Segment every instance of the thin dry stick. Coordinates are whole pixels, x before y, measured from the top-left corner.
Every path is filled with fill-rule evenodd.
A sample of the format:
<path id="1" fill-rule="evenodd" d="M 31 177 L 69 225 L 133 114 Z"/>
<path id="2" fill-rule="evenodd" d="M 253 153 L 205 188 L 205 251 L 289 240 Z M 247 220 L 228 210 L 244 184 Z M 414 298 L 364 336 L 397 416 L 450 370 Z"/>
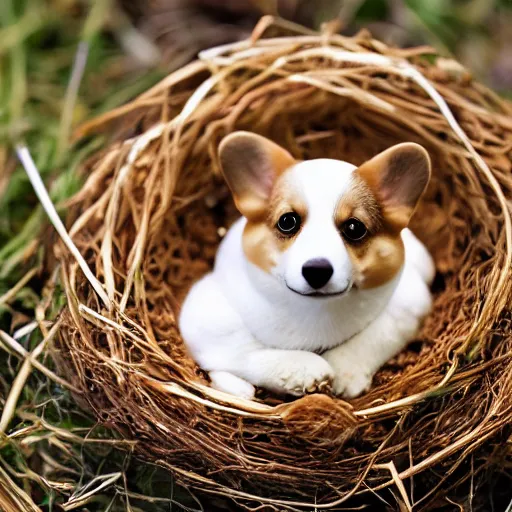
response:
<path id="1" fill-rule="evenodd" d="M 279 410 L 280 406 L 272 406 L 254 401 L 236 397 L 234 396 L 198 382 L 191 382 L 188 383 L 190 387 L 200 392 L 204 396 L 209 398 L 214 402 L 222 402 L 227 403 L 243 411 L 251 412 L 269 417 L 282 418 Z M 213 402 L 207 402 L 209 406 Z"/>
<path id="2" fill-rule="evenodd" d="M 41 512 L 41 510 L 33 501 L 29 495 L 14 482 L 6 471 L 0 466 L 0 510 L 3 512 Z"/>
<path id="3" fill-rule="evenodd" d="M 0 433 L 4 433 L 15 414 L 16 407 L 19 397 L 32 370 L 32 366 L 28 357 L 23 363 L 14 380 L 6 400 L 4 406 L 0 420 Z"/>
<path id="4" fill-rule="evenodd" d="M 60 377 L 41 363 L 30 353 L 25 350 L 15 339 L 5 332 L 0 330 L 0 339 L 4 342 L 5 346 L 11 350 L 22 359 L 29 359 L 31 365 L 33 366 L 51 380 L 75 392 L 80 393 L 80 390 L 64 379 Z M 57 332 L 61 324 L 55 323 L 49 334 L 42 343 L 47 343 L 53 339 Z"/>
<path id="5" fill-rule="evenodd" d="M 243 417 L 265 419 L 281 419 L 280 415 L 263 408 L 259 412 L 256 407 L 256 412 L 251 412 L 238 408 L 224 406 L 204 399 L 193 394 L 177 384 L 173 382 L 165 383 L 144 376 L 143 378 L 146 384 L 158 390 L 159 392 L 172 394 L 195 402 L 206 406 L 212 409 L 232 414 Z"/>
<path id="6" fill-rule="evenodd" d="M 63 241 L 70 251 L 78 263 L 84 274 L 98 295 L 109 310 L 111 307 L 111 303 L 101 284 L 91 271 L 89 267 L 68 234 L 51 200 L 33 160 L 27 147 L 21 145 L 17 145 L 16 150 L 18 157 L 24 168 L 40 201 L 50 220 Z"/>
<path id="7" fill-rule="evenodd" d="M 455 360 L 446 373 L 441 381 L 425 391 L 412 395 L 407 396 L 401 399 L 389 402 L 384 404 L 361 410 L 354 411 L 354 416 L 365 417 L 381 414 L 392 410 L 409 406 L 424 400 L 442 390 L 443 390 L 455 373 L 459 364 Z"/>
<path id="8" fill-rule="evenodd" d="M 21 278 L 15 286 L 14 286 L 4 294 L 0 298 L 0 306 L 4 304 L 8 304 L 11 300 L 15 298 L 20 290 L 35 276 L 39 269 L 36 267 L 34 267 Z"/>
<path id="9" fill-rule="evenodd" d="M 87 484 L 79 495 L 71 497 L 67 502 L 62 505 L 62 508 L 67 511 L 69 510 L 73 510 L 86 504 L 97 494 L 102 490 L 114 484 L 118 479 L 122 477 L 122 472 L 103 475 L 97 477 Z M 92 487 L 97 481 L 101 482 L 98 486 L 86 492 L 82 493 L 85 489 Z"/>
<path id="10" fill-rule="evenodd" d="M 28 354 L 24 361 L 13 382 L 8 396 L 5 402 L 0 421 L 0 433 L 5 432 L 8 425 L 15 414 L 16 406 L 20 395 L 32 370 L 33 362 L 35 360 L 40 356 L 49 341 L 53 338 L 57 331 L 59 325 L 57 322 L 50 332 L 51 334 L 46 338 L 42 340 L 32 352 Z"/>
<path id="11" fill-rule="evenodd" d="M 154 140 L 160 136 L 164 128 L 165 124 L 159 124 L 139 137 L 131 141 L 132 146 L 127 156 L 125 164 L 121 167 L 115 181 L 111 198 L 108 205 L 105 224 L 106 230 L 101 249 L 102 258 L 105 277 L 105 283 L 110 300 L 114 300 L 115 288 L 114 275 L 112 265 L 112 242 L 114 225 L 116 220 L 121 191 L 125 181 L 134 163 L 142 151 Z M 124 310 L 125 305 L 121 303 L 121 311 Z"/>
<path id="12" fill-rule="evenodd" d="M 412 507 L 404 485 L 402 480 L 399 475 L 395 465 L 393 461 L 387 463 L 374 465 L 373 467 L 377 469 L 385 469 L 389 470 L 392 476 L 394 482 L 397 487 L 404 502 L 408 512 L 412 512 Z"/>
<path id="13" fill-rule="evenodd" d="M 387 102 L 371 94 L 359 89 L 351 89 L 344 87 L 335 86 L 331 82 L 299 74 L 288 76 L 288 81 L 299 83 L 305 83 L 313 86 L 341 96 L 347 97 L 368 105 L 368 107 L 373 107 L 383 111 L 392 112 L 396 111 L 395 107 Z"/>
<path id="14" fill-rule="evenodd" d="M 104 316 L 83 304 L 79 304 L 78 309 L 79 314 L 83 317 L 104 329 L 111 328 L 116 331 L 124 334 L 141 345 L 150 346 L 159 351 L 158 345 L 149 341 L 145 340 L 138 336 L 128 328 Z M 161 356 L 167 356 L 163 351 Z"/>
<path id="15" fill-rule="evenodd" d="M 64 102 L 64 106 L 59 127 L 59 132 L 57 144 L 57 155 L 61 155 L 68 143 L 69 135 L 72 122 L 74 109 L 79 90 L 86 64 L 89 51 L 89 44 L 85 41 L 81 41 L 76 52 L 73 64 L 71 76 L 66 92 Z"/>

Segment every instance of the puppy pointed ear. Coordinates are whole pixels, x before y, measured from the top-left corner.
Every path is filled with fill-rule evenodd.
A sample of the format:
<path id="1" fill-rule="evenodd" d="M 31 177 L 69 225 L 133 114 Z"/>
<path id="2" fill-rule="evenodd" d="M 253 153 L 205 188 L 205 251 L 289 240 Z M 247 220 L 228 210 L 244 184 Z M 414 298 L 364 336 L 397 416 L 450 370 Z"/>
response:
<path id="1" fill-rule="evenodd" d="M 413 143 L 403 143 L 394 146 L 379 154 L 359 167 L 356 172 L 366 183 L 382 208 L 383 215 L 387 222 L 395 226 L 400 230 L 407 226 L 419 200 L 429 183 L 431 172 L 430 158 L 426 150 L 420 145 Z"/>
<path id="2" fill-rule="evenodd" d="M 282 172 L 296 163 L 293 157 L 284 149 L 268 139 L 253 133 L 239 131 L 226 136 L 222 141 L 219 148 L 219 156 L 224 176 L 229 187 L 234 197 L 235 203 L 240 213 L 249 219 L 258 219 L 265 215 L 271 191 L 276 179 Z"/>

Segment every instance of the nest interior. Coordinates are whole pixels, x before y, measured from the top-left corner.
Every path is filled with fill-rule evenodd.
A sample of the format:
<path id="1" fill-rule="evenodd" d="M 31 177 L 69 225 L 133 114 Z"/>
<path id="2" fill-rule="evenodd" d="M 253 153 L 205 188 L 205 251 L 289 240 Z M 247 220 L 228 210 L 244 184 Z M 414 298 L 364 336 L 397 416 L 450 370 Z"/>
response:
<path id="1" fill-rule="evenodd" d="M 81 192 L 72 200 L 68 225 L 73 239 L 104 291 L 100 296 L 62 245 L 55 246 L 68 303 L 60 318 L 60 331 L 55 356 L 63 373 L 81 392 L 77 399 L 94 412 L 100 422 L 137 441 L 135 451 L 141 457 L 170 469 L 180 482 L 201 491 L 228 496 L 246 508 L 262 505 L 271 509 L 335 508 L 350 503 L 370 503 L 376 490 L 393 487 L 398 501 L 418 508 L 431 506 L 469 477 L 468 457 L 483 454 L 471 467 L 474 474 L 510 455 L 498 445 L 509 437 L 507 424 L 512 418 L 512 334 L 510 329 L 511 279 L 509 275 L 511 253 L 510 199 L 512 195 L 512 107 L 475 81 L 455 63 L 437 57 L 431 48 L 391 49 L 363 32 L 353 38 L 302 31 L 293 34 L 263 19 L 249 40 L 202 53 L 200 60 L 176 72 L 136 100 L 89 123 L 80 132 L 107 131 L 111 142 L 86 165 L 87 179 Z M 416 141 L 428 149 L 433 161 L 433 180 L 413 220 L 412 228 L 428 247 L 436 260 L 435 306 L 416 341 L 378 373 L 370 392 L 348 403 L 319 393 L 289 402 L 261 393 L 257 402 L 243 401 L 210 389 L 204 375 L 187 356 L 175 324 L 180 305 L 190 285 L 211 268 L 219 240 L 237 215 L 219 171 L 216 149 L 223 135 L 238 129 L 254 131 L 277 141 L 298 158 L 336 157 L 358 164 L 397 142 Z"/>

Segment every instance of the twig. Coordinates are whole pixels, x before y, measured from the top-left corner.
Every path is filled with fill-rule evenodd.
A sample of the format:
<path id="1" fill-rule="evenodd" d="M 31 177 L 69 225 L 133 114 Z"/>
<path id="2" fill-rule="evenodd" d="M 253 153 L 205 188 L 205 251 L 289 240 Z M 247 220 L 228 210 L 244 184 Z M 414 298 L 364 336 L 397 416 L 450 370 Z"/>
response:
<path id="1" fill-rule="evenodd" d="M 375 464 L 373 467 L 377 469 L 386 469 L 390 471 L 392 477 L 394 482 L 398 489 L 406 507 L 408 512 L 412 512 L 412 507 L 404 485 L 402 480 L 399 475 L 395 465 L 393 461 L 387 463 L 381 464 Z"/>
<path id="2" fill-rule="evenodd" d="M 27 493 L 17 486 L 5 470 L 0 465 L 0 509 L 4 512 L 41 512 L 40 508 L 35 504 Z"/>
<path id="3" fill-rule="evenodd" d="M 424 391 L 390 402 L 377 406 L 353 412 L 355 416 L 364 417 L 380 414 L 384 412 L 388 412 L 393 409 L 402 408 L 409 405 L 412 405 L 426 399 L 433 394 L 439 392 L 444 389 L 457 369 L 458 365 L 457 361 L 455 361 L 439 383 Z"/>
<path id="4" fill-rule="evenodd" d="M 5 432 L 9 424 L 15 413 L 16 407 L 19 397 L 32 370 L 33 363 L 37 358 L 42 353 L 48 342 L 55 334 L 59 325 L 57 322 L 50 332 L 52 334 L 41 341 L 35 349 L 30 353 L 26 352 L 26 357 L 12 384 L 9 394 L 5 402 L 0 421 L 0 433 Z M 18 343 L 14 340 L 13 338 L 14 343 Z"/>
<path id="5" fill-rule="evenodd" d="M 239 408 L 229 407 L 207 400 L 193 394 L 174 382 L 162 382 L 149 377 L 140 375 L 145 384 L 162 393 L 168 393 L 182 397 L 210 408 L 216 410 L 242 417 L 265 419 L 281 419 L 281 415 L 275 414 L 275 415 L 269 410 L 265 415 L 265 411 L 259 412 L 248 412 Z"/>
<path id="6" fill-rule="evenodd" d="M 161 136 L 165 125 L 163 124 L 158 124 L 139 137 L 130 141 L 132 145 L 126 159 L 126 163 L 121 167 L 115 180 L 112 198 L 107 208 L 105 223 L 106 229 L 101 248 L 101 255 L 103 264 L 105 279 L 105 283 L 110 300 L 114 300 L 115 288 L 114 272 L 112 266 L 112 245 L 114 224 L 116 220 L 121 192 L 124 183 L 134 163 L 140 154 L 152 141 Z M 126 302 L 123 301 L 120 308 L 123 311 L 128 299 L 128 295 L 125 291 L 126 297 Z M 128 289 L 131 290 L 131 284 Z"/>
<path id="7" fill-rule="evenodd" d="M 87 60 L 89 51 L 89 44 L 85 41 L 81 41 L 78 46 L 75 56 L 70 80 L 66 92 L 59 130 L 57 145 L 57 155 L 61 157 L 65 147 L 68 143 L 71 126 L 73 117 L 73 113 Z"/>
<path id="8" fill-rule="evenodd" d="M 108 487 L 113 484 L 122 476 L 122 472 L 114 473 L 97 477 L 85 486 L 84 490 L 90 487 L 98 480 L 104 480 L 101 484 L 87 492 L 78 496 L 70 498 L 62 507 L 66 511 L 75 509 L 87 503 L 96 494 L 103 489 Z"/>
<path id="9" fill-rule="evenodd" d="M 24 168 L 41 203 L 49 218 L 59 235 L 74 257 L 91 285 L 109 310 L 111 309 L 111 303 L 101 284 L 91 271 L 78 249 L 69 236 L 51 200 L 33 160 L 27 147 L 23 145 L 17 145 L 16 150 L 18 157 Z"/>
<path id="10" fill-rule="evenodd" d="M 39 324 L 36 320 L 33 321 L 21 327 L 15 331 L 14 332 L 12 336 L 14 339 L 18 340 L 27 335 L 31 333 L 36 329 L 37 329 Z"/>
<path id="11" fill-rule="evenodd" d="M 8 348 L 21 358 L 25 359 L 29 358 L 31 365 L 41 372 L 47 377 L 58 384 L 71 390 L 77 393 L 81 393 L 81 391 L 77 388 L 57 375 L 41 363 L 34 357 L 34 353 L 30 353 L 23 348 L 17 341 L 4 331 L 0 330 L 0 338 Z M 42 342 L 48 343 L 55 335 L 60 324 L 56 323 L 50 331 L 48 336 Z M 41 354 L 38 353 L 37 356 Z"/>
<path id="12" fill-rule="evenodd" d="M 16 297 L 17 293 L 32 279 L 39 269 L 36 267 L 34 267 L 17 282 L 13 287 L 0 297 L 0 306 L 4 304 L 9 303 L 12 299 Z"/>
<path id="13" fill-rule="evenodd" d="M 5 432 L 10 422 L 15 414 L 16 407 L 19 397 L 32 370 L 32 366 L 28 357 L 24 361 L 14 380 L 4 405 L 0 419 L 0 433 Z M 39 349 L 40 345 L 35 349 Z"/>

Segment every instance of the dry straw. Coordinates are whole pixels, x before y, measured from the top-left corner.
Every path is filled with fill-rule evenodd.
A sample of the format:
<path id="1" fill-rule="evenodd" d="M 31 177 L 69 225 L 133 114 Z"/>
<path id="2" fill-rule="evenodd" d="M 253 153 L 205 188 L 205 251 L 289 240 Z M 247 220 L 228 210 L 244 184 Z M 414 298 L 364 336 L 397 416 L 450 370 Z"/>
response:
<path id="1" fill-rule="evenodd" d="M 510 200 L 512 193 L 512 107 L 473 80 L 458 64 L 437 57 L 431 48 L 394 49 L 362 33 L 352 38 L 327 33 L 317 34 L 264 17 L 249 40 L 202 52 L 200 60 L 180 69 L 134 101 L 83 126 L 80 135 L 101 131 L 112 133 L 111 144 L 86 165 L 87 182 L 71 204 L 68 232 L 85 262 L 73 258 L 64 244 L 55 247 L 68 304 L 61 317 L 56 358 L 82 404 L 92 409 L 100 421 L 136 441 L 135 453 L 172 471 L 180 482 L 194 489 L 231 498 L 244 507 L 277 510 L 319 510 L 372 503 L 376 491 L 390 488 L 403 510 L 441 506 L 446 495 L 483 474 L 485 468 L 510 459 L 508 438 L 512 409 L 512 336 L 510 326 L 512 239 Z M 297 158 L 338 157 L 357 164 L 396 142 L 417 141 L 429 150 L 435 167 L 432 182 L 412 226 L 436 258 L 435 308 L 416 341 L 377 375 L 372 391 L 350 403 L 324 395 L 313 395 L 288 403 L 262 394 L 257 403 L 234 398 L 209 388 L 206 380 L 184 351 L 175 323 L 179 306 L 190 284 L 210 268 L 221 235 L 237 215 L 219 173 L 216 150 L 221 137 L 238 128 L 265 134 L 288 148 Z M 88 268 L 95 276 L 88 280 L 81 270 Z"/>

